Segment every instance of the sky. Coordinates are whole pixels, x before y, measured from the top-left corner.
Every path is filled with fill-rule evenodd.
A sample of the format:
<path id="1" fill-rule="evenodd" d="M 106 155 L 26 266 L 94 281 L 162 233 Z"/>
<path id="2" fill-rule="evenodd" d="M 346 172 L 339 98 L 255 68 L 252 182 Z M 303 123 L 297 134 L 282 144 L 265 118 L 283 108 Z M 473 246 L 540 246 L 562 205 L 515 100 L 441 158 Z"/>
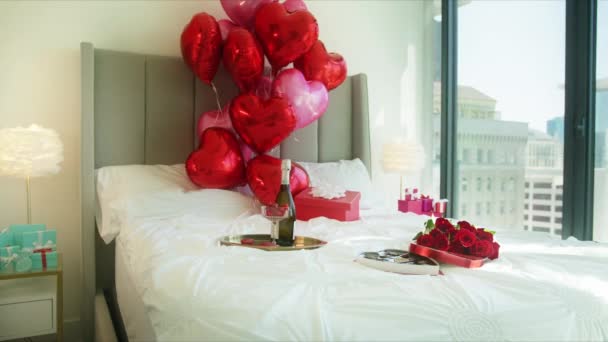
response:
<path id="1" fill-rule="evenodd" d="M 529 122 L 531 128 L 546 131 L 546 120 L 558 116 L 563 116 L 564 100 L 563 90 L 565 63 L 565 0 L 476 0 L 459 8 L 458 29 L 458 84 L 472 86 L 497 100 L 497 110 L 501 112 L 501 118 L 505 120 Z M 608 0 L 600 0 L 598 11 L 598 45 L 597 68 L 598 78 L 608 77 Z"/>

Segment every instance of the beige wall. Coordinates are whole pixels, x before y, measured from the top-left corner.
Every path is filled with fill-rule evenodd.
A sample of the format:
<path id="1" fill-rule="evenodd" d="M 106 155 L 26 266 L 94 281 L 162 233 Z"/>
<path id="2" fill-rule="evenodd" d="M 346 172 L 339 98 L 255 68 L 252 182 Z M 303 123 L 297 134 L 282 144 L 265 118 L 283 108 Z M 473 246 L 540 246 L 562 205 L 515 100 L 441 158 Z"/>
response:
<path id="1" fill-rule="evenodd" d="M 0 1 L 0 128 L 36 123 L 57 130 L 66 146 L 62 172 L 57 176 L 32 180 L 32 214 L 34 222 L 41 222 L 58 229 L 58 249 L 64 253 L 65 281 L 65 320 L 78 320 L 81 289 L 80 258 L 80 203 L 79 199 L 80 145 L 80 75 L 79 42 L 88 41 L 100 48 L 169 55 L 179 55 L 179 36 L 183 27 L 194 13 L 205 10 L 219 18 L 225 18 L 218 1 Z M 402 135 L 406 121 L 411 122 L 411 115 L 420 112 L 423 91 L 415 89 L 423 74 L 423 66 L 433 59 L 423 59 L 423 7 L 432 2 L 416 1 L 308 1 L 308 5 L 320 24 L 321 38 L 330 50 L 341 52 L 348 62 L 350 74 L 362 72 L 368 73 L 375 179 L 380 184 L 388 184 L 381 173 L 379 152 L 383 141 Z M 25 222 L 25 185 L 17 180 L 0 176 L 0 228 L 12 223 Z"/>

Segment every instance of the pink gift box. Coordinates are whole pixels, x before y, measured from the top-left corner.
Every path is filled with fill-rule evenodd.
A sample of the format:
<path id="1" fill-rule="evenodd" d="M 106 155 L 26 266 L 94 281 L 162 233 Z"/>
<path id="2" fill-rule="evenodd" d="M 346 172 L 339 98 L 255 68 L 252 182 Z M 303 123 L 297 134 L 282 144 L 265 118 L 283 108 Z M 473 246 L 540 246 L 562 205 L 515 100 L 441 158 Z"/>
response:
<path id="1" fill-rule="evenodd" d="M 345 196 L 341 198 L 332 199 L 328 199 L 316 197 L 312 197 L 310 188 L 297 195 L 294 200 L 296 208 L 296 219 L 306 221 L 318 217 L 325 217 L 342 221 L 354 221 L 359 219 L 360 211 L 359 212 L 360 192 L 346 191 Z"/>

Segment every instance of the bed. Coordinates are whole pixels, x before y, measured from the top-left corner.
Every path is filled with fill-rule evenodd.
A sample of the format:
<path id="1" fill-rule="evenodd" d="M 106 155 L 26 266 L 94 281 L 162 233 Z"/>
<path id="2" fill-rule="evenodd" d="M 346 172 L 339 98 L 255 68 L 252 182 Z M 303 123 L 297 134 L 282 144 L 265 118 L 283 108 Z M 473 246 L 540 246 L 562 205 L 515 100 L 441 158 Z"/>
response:
<path id="1" fill-rule="evenodd" d="M 289 253 L 274 253 L 217 245 L 218 237 L 228 234 L 268 232 L 268 222 L 248 209 L 247 197 L 224 191 L 167 192 L 131 198 L 123 206 L 123 220 L 118 237 L 108 245 L 100 239 L 96 225 L 95 169 L 116 165 L 180 164 L 197 144 L 193 128 L 198 114 L 216 107 L 211 89 L 195 80 L 179 58 L 145 55 L 95 49 L 90 43 L 82 43 L 82 231 L 84 292 L 82 318 L 86 340 L 94 340 L 95 294 L 103 293 L 113 315 L 114 325 L 121 340 L 146 341 L 255 340 L 361 340 L 608 340 L 608 245 L 553 238 L 536 232 L 497 231 L 502 246 L 502 257 L 477 270 L 443 267 L 444 276 L 405 276 L 368 269 L 352 261 L 359 252 L 389 248 L 404 248 L 421 226 L 425 218 L 390 211 L 365 210 L 360 221 L 347 223 L 321 218 L 296 224 L 296 234 L 314 236 L 330 242 L 318 250 Z M 329 111 L 319 122 L 289 137 L 276 153 L 282 157 L 299 161 L 322 162 L 359 158 L 371 174 L 371 159 L 365 75 L 354 75 L 331 94 Z M 232 97 L 237 91 L 222 71 L 215 77 L 223 102 Z M 165 166 L 174 175 L 180 166 Z M 201 203 L 213 210 L 201 212 Z"/>

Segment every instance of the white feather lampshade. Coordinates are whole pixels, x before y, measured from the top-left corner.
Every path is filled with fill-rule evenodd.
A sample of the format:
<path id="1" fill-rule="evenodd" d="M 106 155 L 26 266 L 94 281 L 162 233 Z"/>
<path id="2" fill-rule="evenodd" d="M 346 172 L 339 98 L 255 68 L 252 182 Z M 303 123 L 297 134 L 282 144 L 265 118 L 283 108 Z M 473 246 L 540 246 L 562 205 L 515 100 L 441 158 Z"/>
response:
<path id="1" fill-rule="evenodd" d="M 59 164 L 63 161 L 63 146 L 58 135 L 54 130 L 46 129 L 36 125 L 32 125 L 26 128 L 20 127 L 4 129 L 0 129 L 0 175 L 4 175 L 18 177 L 26 179 L 27 202 L 28 216 L 28 223 L 31 223 L 30 194 L 30 188 L 29 179 L 32 177 L 37 177 L 55 174 L 59 172 L 61 168 Z"/>
<path id="2" fill-rule="evenodd" d="M 36 125 L 32 125 L 26 128 L 20 127 L 4 129 L 0 129 L 0 175 L 6 175 L 26 178 L 44 176 L 58 173 L 61 169 L 59 165 L 63 160 L 63 146 L 58 135 L 54 130 L 46 129 Z"/>
<path id="3" fill-rule="evenodd" d="M 400 175 L 400 182 L 399 197 L 402 198 L 403 184 L 403 174 L 420 171 L 424 168 L 425 160 L 426 159 L 424 149 L 421 145 L 415 142 L 410 141 L 406 142 L 398 142 L 388 143 L 383 146 L 383 168 L 386 173 L 396 173 Z"/>

